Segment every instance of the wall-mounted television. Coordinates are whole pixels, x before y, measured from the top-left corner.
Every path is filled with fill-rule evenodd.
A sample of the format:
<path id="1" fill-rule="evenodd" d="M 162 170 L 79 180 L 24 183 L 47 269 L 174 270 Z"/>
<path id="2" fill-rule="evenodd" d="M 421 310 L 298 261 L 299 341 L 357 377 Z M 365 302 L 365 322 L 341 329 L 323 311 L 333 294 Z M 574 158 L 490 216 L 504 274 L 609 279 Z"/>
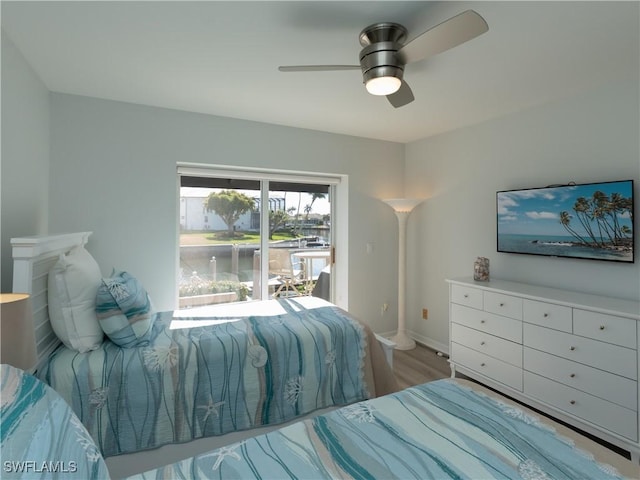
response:
<path id="1" fill-rule="evenodd" d="M 618 181 L 582 184 L 553 185 L 549 187 L 502 191 L 496 193 L 497 215 L 497 252 L 589 259 L 634 263 L 633 180 Z"/>

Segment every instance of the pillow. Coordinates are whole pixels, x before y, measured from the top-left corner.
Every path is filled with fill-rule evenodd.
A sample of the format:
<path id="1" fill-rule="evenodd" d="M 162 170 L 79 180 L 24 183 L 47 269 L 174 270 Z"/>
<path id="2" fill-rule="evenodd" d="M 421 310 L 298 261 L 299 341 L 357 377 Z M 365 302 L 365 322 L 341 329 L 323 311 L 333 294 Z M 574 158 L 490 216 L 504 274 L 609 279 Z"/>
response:
<path id="1" fill-rule="evenodd" d="M 104 334 L 99 324 L 95 311 L 95 298 L 102 276 L 98 264 L 88 251 L 83 246 L 78 246 L 65 255 L 63 253 L 49 272 L 48 279 L 48 299 L 49 315 L 53 329 L 58 337 L 68 348 L 80 352 L 85 352 L 97 349 L 103 341 Z"/>
<path id="2" fill-rule="evenodd" d="M 100 480 L 109 478 L 107 467 L 99 450 L 86 429 L 70 407 L 57 392 L 43 382 L 21 370 L 8 365 L 0 365 L 0 394 L 2 401 L 0 416 L 2 427 L 0 446 L 2 453 L 2 477 L 13 478 L 58 478 Z"/>
<path id="3" fill-rule="evenodd" d="M 101 327 L 104 332 L 115 344 L 125 348 L 148 345 L 155 317 L 148 294 L 136 278 L 124 271 L 114 272 L 110 278 L 103 279 L 98 289 L 96 299 L 96 313 Z"/>

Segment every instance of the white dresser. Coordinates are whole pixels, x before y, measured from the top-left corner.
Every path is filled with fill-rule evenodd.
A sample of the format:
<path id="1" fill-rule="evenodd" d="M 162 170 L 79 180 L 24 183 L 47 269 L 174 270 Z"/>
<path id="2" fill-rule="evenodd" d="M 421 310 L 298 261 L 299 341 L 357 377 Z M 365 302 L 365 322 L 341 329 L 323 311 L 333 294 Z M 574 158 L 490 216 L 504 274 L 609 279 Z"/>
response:
<path id="1" fill-rule="evenodd" d="M 470 278 L 449 279 L 450 361 L 452 376 L 459 372 L 622 448 L 629 451 L 636 462 L 640 460 L 639 382 L 640 302 L 630 301 L 508 281 L 477 282 Z"/>

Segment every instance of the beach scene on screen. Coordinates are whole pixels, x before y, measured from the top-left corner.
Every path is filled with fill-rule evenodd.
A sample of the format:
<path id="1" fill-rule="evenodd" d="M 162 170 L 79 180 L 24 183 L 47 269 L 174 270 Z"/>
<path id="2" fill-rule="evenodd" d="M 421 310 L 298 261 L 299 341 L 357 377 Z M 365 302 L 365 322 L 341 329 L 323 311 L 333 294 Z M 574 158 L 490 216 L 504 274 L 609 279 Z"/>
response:
<path id="1" fill-rule="evenodd" d="M 498 252 L 535 254 L 542 255 L 633 262 L 633 181 L 626 181 L 573 185 L 554 186 L 543 188 L 497 192 L 497 238 Z"/>

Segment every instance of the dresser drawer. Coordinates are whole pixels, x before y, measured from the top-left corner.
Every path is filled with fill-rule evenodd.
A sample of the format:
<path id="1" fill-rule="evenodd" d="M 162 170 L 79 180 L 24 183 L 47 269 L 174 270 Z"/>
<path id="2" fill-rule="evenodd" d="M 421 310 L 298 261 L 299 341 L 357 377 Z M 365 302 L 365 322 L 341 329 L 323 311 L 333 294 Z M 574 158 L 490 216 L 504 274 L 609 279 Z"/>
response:
<path id="1" fill-rule="evenodd" d="M 452 342 L 451 360 L 454 364 L 458 364 L 475 371 L 482 375 L 519 391 L 522 391 L 522 369 L 509 364 L 490 356 L 476 351 L 459 344 Z"/>
<path id="2" fill-rule="evenodd" d="M 528 323 L 536 324 L 542 326 L 571 333 L 572 331 L 572 309 L 569 307 L 543 302 L 525 299 L 523 302 L 523 320 Z"/>
<path id="3" fill-rule="evenodd" d="M 458 285 L 451 285 L 451 289 L 450 294 L 451 298 L 451 302 L 462 305 L 478 309 L 483 309 L 483 294 L 482 290 L 475 288 Z"/>
<path id="4" fill-rule="evenodd" d="M 540 400 L 567 413 L 634 441 L 638 440 L 638 414 L 634 411 L 553 381 L 525 371 L 524 376 L 524 393 Z"/>
<path id="5" fill-rule="evenodd" d="M 529 371 L 564 384 L 595 396 L 612 402 L 631 410 L 637 411 L 638 386 L 637 382 L 626 378 L 552 355 L 529 348 L 524 348 L 524 369 Z"/>
<path id="6" fill-rule="evenodd" d="M 522 367 L 522 345 L 482 332 L 473 329 L 456 323 L 451 323 L 451 341 L 455 342 L 518 367 Z"/>
<path id="7" fill-rule="evenodd" d="M 583 310 L 574 309 L 574 333 L 583 336 L 606 342 L 631 348 L 637 348 L 636 325 L 636 321 L 630 319 Z"/>
<path id="8" fill-rule="evenodd" d="M 500 316 L 455 304 L 451 304 L 451 321 L 487 333 L 518 343 L 522 343 L 522 321 Z"/>
<path id="9" fill-rule="evenodd" d="M 512 296 L 493 292 L 485 291 L 483 296 L 484 308 L 485 311 L 508 317 L 515 319 L 522 320 L 523 300 L 520 298 Z"/>
<path id="10" fill-rule="evenodd" d="M 529 347 L 613 373 L 624 376 L 633 380 L 637 380 L 637 351 L 602 342 L 525 323 L 523 329 L 524 345 Z"/>

